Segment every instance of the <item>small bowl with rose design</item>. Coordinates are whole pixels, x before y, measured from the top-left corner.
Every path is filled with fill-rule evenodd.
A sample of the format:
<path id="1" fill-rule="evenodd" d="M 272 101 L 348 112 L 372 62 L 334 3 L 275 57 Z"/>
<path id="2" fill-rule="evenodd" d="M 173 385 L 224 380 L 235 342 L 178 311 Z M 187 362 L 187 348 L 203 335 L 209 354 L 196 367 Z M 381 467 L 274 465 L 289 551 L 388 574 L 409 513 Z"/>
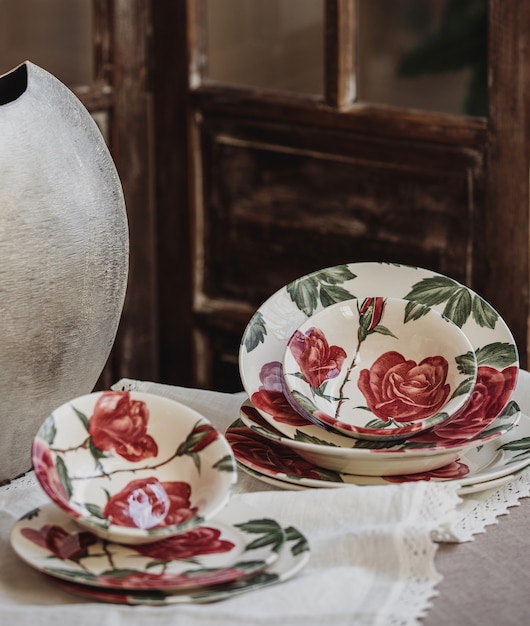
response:
<path id="1" fill-rule="evenodd" d="M 138 544 L 159 541 L 200 525 L 217 514 L 228 502 L 237 479 L 236 465 L 231 448 L 223 435 L 202 415 L 189 407 L 167 398 L 137 391 L 102 391 L 82 396 L 60 406 L 43 422 L 32 443 L 32 462 L 36 477 L 46 494 L 79 524 L 101 538 L 123 544 Z"/>
<path id="2" fill-rule="evenodd" d="M 284 393 L 293 408 L 311 422 L 354 438 L 388 440 L 404 440 L 457 417 L 470 401 L 477 376 L 477 360 L 472 345 L 459 327 L 436 310 L 408 299 L 375 297 L 353 299 L 331 305 L 308 319 L 294 332 L 287 344 L 283 361 Z"/>

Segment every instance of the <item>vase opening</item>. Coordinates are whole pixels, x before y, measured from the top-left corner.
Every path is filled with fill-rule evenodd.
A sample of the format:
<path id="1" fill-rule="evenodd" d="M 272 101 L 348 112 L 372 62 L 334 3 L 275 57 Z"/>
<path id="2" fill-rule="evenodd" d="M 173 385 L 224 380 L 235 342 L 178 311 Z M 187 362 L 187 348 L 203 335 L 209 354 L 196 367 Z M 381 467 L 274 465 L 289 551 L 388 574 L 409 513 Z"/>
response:
<path id="1" fill-rule="evenodd" d="M 12 102 L 21 96 L 25 91 L 27 87 L 28 76 L 25 62 L 13 70 L 0 77 L 0 106 Z"/>

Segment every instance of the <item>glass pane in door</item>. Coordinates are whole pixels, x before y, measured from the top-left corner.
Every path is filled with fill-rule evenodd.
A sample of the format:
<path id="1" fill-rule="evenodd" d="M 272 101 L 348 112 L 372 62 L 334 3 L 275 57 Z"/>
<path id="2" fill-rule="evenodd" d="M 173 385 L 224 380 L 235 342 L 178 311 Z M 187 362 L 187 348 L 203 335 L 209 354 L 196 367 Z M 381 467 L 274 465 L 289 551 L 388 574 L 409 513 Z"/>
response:
<path id="1" fill-rule="evenodd" d="M 358 98 L 364 101 L 451 113 L 481 116 L 487 116 L 487 0 L 358 0 Z"/>
<path id="2" fill-rule="evenodd" d="M 206 32 L 207 58 L 205 79 L 265 89 L 321 95 L 323 90 L 323 0 L 206 0 Z"/>
<path id="3" fill-rule="evenodd" d="M 70 87 L 91 84 L 93 72 L 92 45 L 92 0 L 0 0 L 0 74 L 9 71 L 24 61 L 29 60 L 50 72 Z"/>

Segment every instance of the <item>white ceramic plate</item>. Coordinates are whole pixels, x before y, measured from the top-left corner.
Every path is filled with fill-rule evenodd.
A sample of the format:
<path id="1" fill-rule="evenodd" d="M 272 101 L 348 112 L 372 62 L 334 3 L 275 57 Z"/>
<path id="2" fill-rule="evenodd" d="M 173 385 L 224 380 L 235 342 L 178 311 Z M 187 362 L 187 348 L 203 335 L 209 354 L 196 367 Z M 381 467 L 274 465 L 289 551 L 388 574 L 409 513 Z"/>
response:
<path id="1" fill-rule="evenodd" d="M 498 479 L 513 473 L 530 464 L 530 418 L 522 414 L 519 424 L 507 433 L 498 438 L 464 452 L 459 459 L 433 471 L 396 476 L 362 476 L 330 471 L 317 466 L 301 458 L 290 449 L 283 445 L 260 437 L 244 425 L 241 420 L 237 420 L 227 429 L 227 438 L 231 444 L 238 463 L 258 473 L 286 482 L 291 482 L 308 487 L 344 487 L 350 485 L 381 485 L 419 480 L 454 481 L 461 487 Z"/>
<path id="2" fill-rule="evenodd" d="M 50 582 L 73 594 L 92 600 L 118 604 L 159 606 L 177 604 L 191 603 L 196 604 L 216 602 L 285 581 L 295 576 L 307 563 L 310 557 L 310 547 L 304 535 L 294 527 L 283 527 L 285 541 L 279 552 L 279 558 L 265 570 L 255 575 L 232 582 L 214 587 L 186 592 L 170 592 L 161 590 L 139 591 L 113 591 L 49 577 Z"/>
<path id="3" fill-rule="evenodd" d="M 295 410 L 312 422 L 330 427 L 349 437 L 378 440 L 403 440 L 451 419 L 469 402 L 476 379 L 477 367 L 473 347 L 461 329 L 436 310 L 403 299 L 374 297 L 344 301 L 327 307 L 312 316 L 297 328 L 289 340 L 283 358 L 283 374 L 287 389 L 285 395 Z"/>
<path id="4" fill-rule="evenodd" d="M 181 590 L 223 584 L 253 575 L 271 565 L 277 559 L 285 538 L 279 522 L 266 518 L 256 518 L 256 511 L 240 502 L 232 501 L 215 518 L 205 525 L 155 543 L 127 546 L 105 541 L 80 528 L 59 508 L 51 503 L 28 513 L 15 524 L 11 533 L 11 544 L 20 558 L 37 570 L 56 578 L 89 586 L 113 590 Z"/>
<path id="5" fill-rule="evenodd" d="M 280 489 L 289 490 L 303 490 L 312 488 L 292 482 L 283 481 L 254 471 L 243 465 L 238 463 L 239 469 L 255 479 Z M 463 496 L 475 493 L 479 493 L 487 490 L 497 488 L 509 482 L 515 478 L 516 474 L 509 474 L 503 477 L 489 481 L 460 487 L 458 490 L 458 494 Z M 320 486 L 326 488 L 325 482 Z"/>
<path id="6" fill-rule="evenodd" d="M 513 428 L 519 421 L 521 414 L 516 403 L 510 403 L 512 410 L 494 420 L 490 427 L 464 443 L 453 443 L 449 440 L 434 441 L 430 446 L 422 442 L 415 442 L 411 439 L 391 447 L 383 447 L 375 442 L 345 438 L 350 447 L 331 446 L 306 433 L 311 427 L 298 429 L 293 439 L 286 437 L 263 419 L 247 399 L 240 408 L 240 418 L 245 425 L 260 436 L 282 444 L 317 466 L 335 471 L 353 474 L 373 475 L 377 476 L 384 475 L 410 473 L 435 469 L 455 460 L 464 450 L 484 444 Z M 313 425 L 312 429 L 318 429 L 317 436 L 323 430 Z"/>
<path id="7" fill-rule="evenodd" d="M 513 336 L 501 317 L 485 300 L 465 286 L 447 277 L 429 270 L 395 264 L 381 263 L 350 263 L 321 270 L 300 278 L 278 290 L 254 314 L 243 334 L 239 355 L 239 369 L 244 388 L 252 402 L 266 420 L 289 437 L 292 433 L 292 427 L 305 425 L 308 421 L 291 408 L 283 392 L 283 377 L 281 364 L 287 343 L 293 332 L 312 315 L 326 307 L 345 300 L 370 297 L 375 295 L 407 299 L 433 308 L 442 313 L 462 329 L 473 347 L 478 365 L 477 381 L 471 402 L 463 417 L 462 435 L 464 439 L 485 429 L 505 408 L 516 385 L 519 367 L 517 350 Z M 322 429 L 321 439 L 333 439 L 336 434 Z M 438 435 L 443 438 L 443 423 Z"/>

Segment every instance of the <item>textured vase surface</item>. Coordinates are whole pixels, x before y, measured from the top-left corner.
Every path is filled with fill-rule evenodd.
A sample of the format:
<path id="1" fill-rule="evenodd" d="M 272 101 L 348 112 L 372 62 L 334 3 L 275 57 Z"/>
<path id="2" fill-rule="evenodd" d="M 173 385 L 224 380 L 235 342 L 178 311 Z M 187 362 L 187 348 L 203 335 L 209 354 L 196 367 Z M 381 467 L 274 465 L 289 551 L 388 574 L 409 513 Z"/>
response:
<path id="1" fill-rule="evenodd" d="M 31 442 L 40 424 L 58 406 L 78 396 L 92 391 L 104 367 L 115 339 L 126 291 L 129 244 L 126 211 L 119 177 L 102 135 L 88 112 L 74 94 L 51 74 L 29 61 L 0 78 L 0 481 L 11 479 L 30 469 Z"/>

